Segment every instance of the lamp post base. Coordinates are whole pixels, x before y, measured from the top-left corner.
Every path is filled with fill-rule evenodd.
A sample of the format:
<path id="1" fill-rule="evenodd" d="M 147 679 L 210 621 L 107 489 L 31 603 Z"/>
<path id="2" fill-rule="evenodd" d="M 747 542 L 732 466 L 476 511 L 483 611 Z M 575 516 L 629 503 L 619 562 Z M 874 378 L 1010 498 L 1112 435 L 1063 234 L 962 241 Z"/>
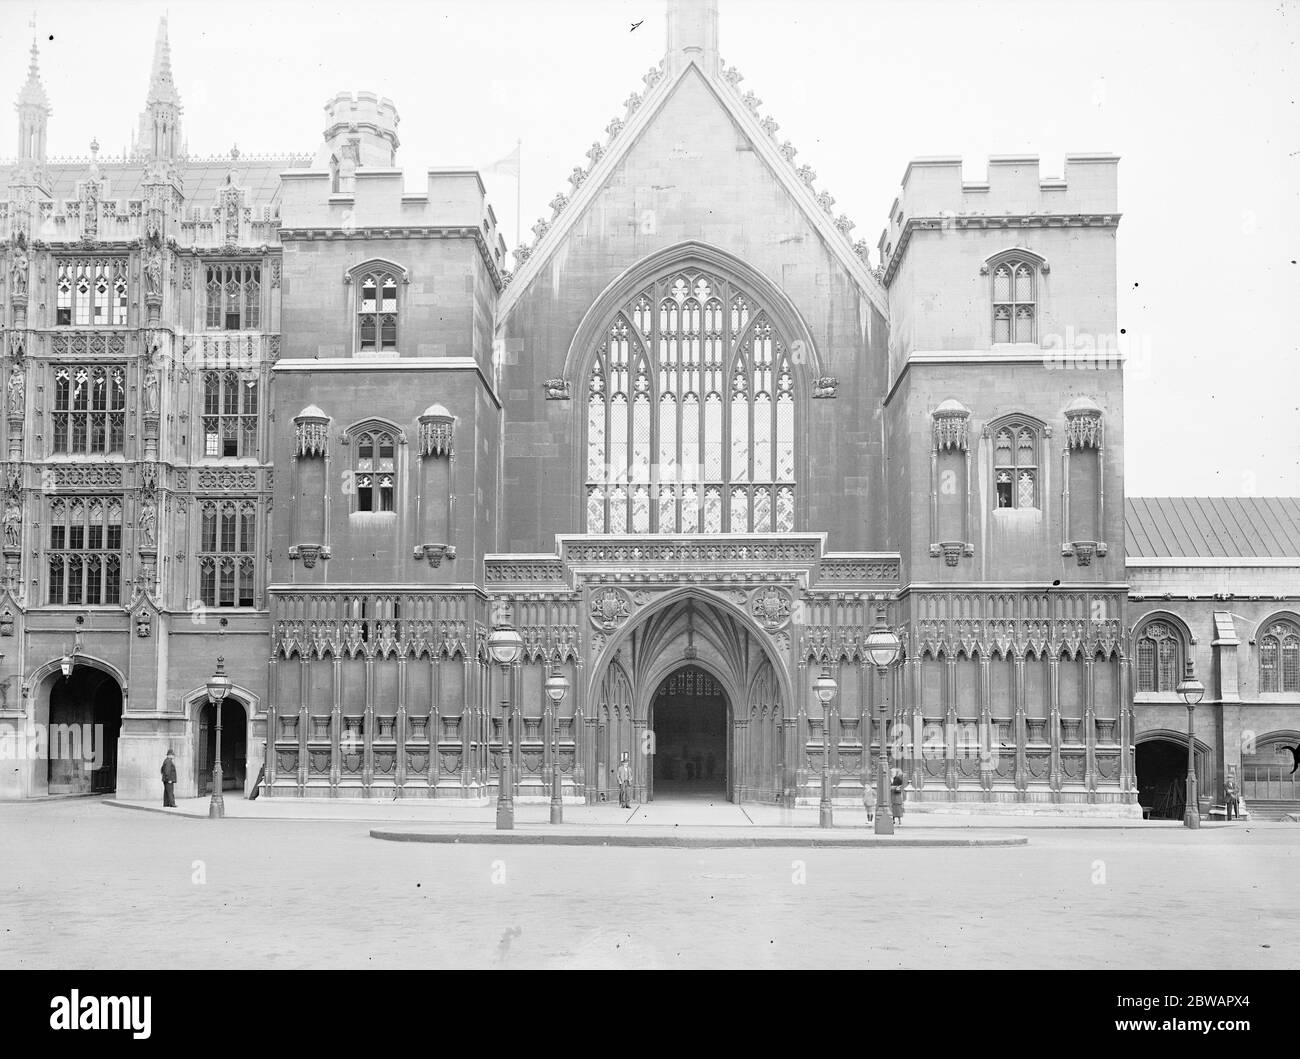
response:
<path id="1" fill-rule="evenodd" d="M 831 806 L 823 803 L 820 807 L 819 820 L 819 826 L 823 828 L 833 828 L 833 811 Z"/>
<path id="2" fill-rule="evenodd" d="M 878 835 L 894 835 L 894 828 L 891 807 L 887 801 L 883 803 L 878 800 L 875 810 L 874 827 L 874 833 Z"/>
<path id="3" fill-rule="evenodd" d="M 513 804 L 498 802 L 496 813 L 496 830 L 512 830 L 514 826 L 514 811 Z"/>
<path id="4" fill-rule="evenodd" d="M 552 801 L 550 808 L 550 824 L 563 824 L 563 809 L 562 805 Z"/>
<path id="5" fill-rule="evenodd" d="M 211 796 L 208 815 L 210 819 L 224 818 L 224 797 L 219 793 L 215 793 Z"/>
<path id="6" fill-rule="evenodd" d="M 1199 829 L 1201 825 L 1199 813 L 1194 808 L 1190 808 L 1185 811 L 1184 824 L 1185 828 Z"/>

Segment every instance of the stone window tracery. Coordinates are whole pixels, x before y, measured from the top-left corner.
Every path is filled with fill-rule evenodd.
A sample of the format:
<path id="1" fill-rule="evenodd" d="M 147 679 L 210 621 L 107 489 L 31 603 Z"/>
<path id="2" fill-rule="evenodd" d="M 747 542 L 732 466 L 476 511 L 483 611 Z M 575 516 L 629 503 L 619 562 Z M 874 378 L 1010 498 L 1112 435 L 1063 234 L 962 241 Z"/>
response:
<path id="1" fill-rule="evenodd" d="M 1036 341 L 1037 297 L 1036 293 L 1038 270 L 1033 261 L 1018 257 L 1010 257 L 992 265 L 993 343 L 1026 343 Z"/>
<path id="2" fill-rule="evenodd" d="M 200 505 L 200 549 L 199 564 L 200 600 L 207 607 L 251 607 L 255 605 L 255 570 L 257 506 L 253 499 L 206 501 Z"/>
<path id="3" fill-rule="evenodd" d="M 1040 432 L 1034 424 L 1020 420 L 1010 420 L 999 425 L 994 432 L 995 507 L 999 509 L 1039 509 L 1039 466 Z"/>
<path id="4" fill-rule="evenodd" d="M 362 273 L 356 278 L 358 297 L 357 309 L 358 317 L 358 351 L 372 353 L 397 350 L 398 296 L 398 279 L 394 272 L 382 269 L 376 269 Z"/>
<path id="5" fill-rule="evenodd" d="M 587 444 L 586 488 L 588 533 L 789 532 L 795 526 L 794 378 L 788 347 L 767 312 L 727 278 L 688 269 L 671 274 L 640 291 L 610 322 L 588 375 L 586 422 Z"/>
<path id="6" fill-rule="evenodd" d="M 394 436 L 389 432 L 372 428 L 356 435 L 356 458 L 354 474 L 354 486 L 356 498 L 356 512 L 391 512 L 396 510 L 395 495 L 396 471 L 395 465 L 396 451 Z"/>
<path id="7" fill-rule="evenodd" d="M 125 367 L 120 364 L 71 364 L 55 366 L 54 372 L 53 452 L 57 453 L 80 454 L 119 453 L 123 451 L 125 432 Z"/>
<path id="8" fill-rule="evenodd" d="M 127 322 L 128 283 L 127 285 L 127 258 L 93 258 L 89 259 L 58 259 L 56 266 L 56 326 L 124 326 Z"/>
<path id="9" fill-rule="evenodd" d="M 47 602 L 52 605 L 84 606 L 118 604 L 121 598 L 122 504 L 121 497 L 87 496 L 51 499 L 49 517 L 49 547 L 47 553 Z"/>
<path id="10" fill-rule="evenodd" d="M 1300 629 L 1293 621 L 1284 620 L 1271 623 L 1259 637 L 1260 663 L 1260 692 L 1300 692 Z"/>
<path id="11" fill-rule="evenodd" d="M 259 265 L 249 265 L 216 263 L 206 267 L 206 311 L 205 324 L 208 329 L 239 330 L 256 330 L 260 328 L 261 312 L 261 278 Z"/>
<path id="12" fill-rule="evenodd" d="M 1144 627 L 1137 640 L 1137 691 L 1142 692 L 1173 692 L 1180 678 L 1183 649 L 1182 638 L 1170 623 L 1161 621 L 1152 621 Z"/>

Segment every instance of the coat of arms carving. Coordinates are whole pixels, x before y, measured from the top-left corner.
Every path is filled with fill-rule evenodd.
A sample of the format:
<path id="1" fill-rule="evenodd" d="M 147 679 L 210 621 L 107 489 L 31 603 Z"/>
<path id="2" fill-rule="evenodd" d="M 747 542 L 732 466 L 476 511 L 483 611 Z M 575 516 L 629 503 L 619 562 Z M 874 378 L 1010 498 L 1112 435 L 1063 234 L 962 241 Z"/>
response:
<path id="1" fill-rule="evenodd" d="M 766 631 L 773 632 L 785 625 L 791 614 L 791 603 L 789 595 L 775 586 L 755 593 L 752 606 L 752 612 L 759 623 Z"/>
<path id="2" fill-rule="evenodd" d="M 608 632 L 614 630 L 626 620 L 630 612 L 630 605 L 625 595 L 616 589 L 607 588 L 593 595 L 591 602 L 591 621 L 597 628 Z"/>

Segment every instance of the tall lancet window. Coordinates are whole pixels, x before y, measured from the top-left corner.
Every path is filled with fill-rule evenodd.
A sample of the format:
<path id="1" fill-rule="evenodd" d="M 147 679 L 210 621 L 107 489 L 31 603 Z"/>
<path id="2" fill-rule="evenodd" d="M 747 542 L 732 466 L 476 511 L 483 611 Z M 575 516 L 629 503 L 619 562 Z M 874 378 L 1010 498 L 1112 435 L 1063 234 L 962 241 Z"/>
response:
<path id="1" fill-rule="evenodd" d="M 748 294 L 725 278 L 693 270 L 673 273 L 641 291 L 615 315 L 604 332 L 587 379 L 586 521 L 588 533 L 656 533 L 789 532 L 795 526 L 795 383 L 788 348 L 769 313 Z"/>

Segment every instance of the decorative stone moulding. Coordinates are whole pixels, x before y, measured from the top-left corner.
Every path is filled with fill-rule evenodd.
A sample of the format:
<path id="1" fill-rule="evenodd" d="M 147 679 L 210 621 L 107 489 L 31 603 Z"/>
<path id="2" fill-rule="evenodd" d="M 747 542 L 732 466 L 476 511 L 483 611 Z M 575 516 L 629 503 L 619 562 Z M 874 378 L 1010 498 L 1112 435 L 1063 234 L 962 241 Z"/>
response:
<path id="1" fill-rule="evenodd" d="M 314 568 L 318 559 L 327 559 L 331 558 L 329 546 L 314 544 L 299 544 L 288 548 L 288 557 L 292 560 L 301 559 L 305 568 L 310 569 Z"/>
<path id="2" fill-rule="evenodd" d="M 547 400 L 571 400 L 570 382 L 562 378 L 553 378 L 545 381 L 543 386 Z"/>
<path id="3" fill-rule="evenodd" d="M 1094 557 L 1104 557 L 1107 553 L 1107 546 L 1105 542 L 1089 541 L 1077 541 L 1064 544 L 1062 548 L 1062 557 L 1068 557 L 1073 555 L 1076 559 L 1078 565 L 1082 567 L 1090 566 Z"/>
<path id="4" fill-rule="evenodd" d="M 815 379 L 812 397 L 815 399 L 825 399 L 837 397 L 838 381 L 836 377 L 830 376 L 822 376 Z"/>
<path id="5" fill-rule="evenodd" d="M 851 233 L 856 226 L 854 222 L 845 214 L 841 213 L 835 220 L 836 228 L 847 238 L 851 237 Z"/>
<path id="6" fill-rule="evenodd" d="M 453 450 L 455 418 L 443 406 L 433 405 L 419 417 L 419 456 L 426 457 L 449 456 Z"/>
<path id="7" fill-rule="evenodd" d="M 553 211 L 552 221 L 559 217 L 568 204 L 568 197 L 562 193 L 559 193 L 547 204 Z"/>
<path id="8" fill-rule="evenodd" d="M 550 229 L 550 222 L 543 218 L 539 218 L 537 222 L 532 227 L 532 231 L 535 237 L 535 243 L 540 241 Z"/>
<path id="9" fill-rule="evenodd" d="M 809 165 L 805 164 L 800 167 L 796 172 L 798 176 L 807 186 L 811 188 L 817 177 L 816 171 L 812 169 Z"/>
<path id="10" fill-rule="evenodd" d="M 816 200 L 819 206 L 829 215 L 836 200 L 827 191 L 823 190 L 817 195 Z"/>
<path id="11" fill-rule="evenodd" d="M 932 543 L 930 547 L 931 557 L 938 558 L 941 554 L 947 567 L 956 567 L 963 556 L 972 557 L 974 553 L 973 544 L 966 542 L 948 541 L 946 542 Z"/>
<path id="12" fill-rule="evenodd" d="M 1087 398 L 1078 398 L 1065 411 L 1066 426 L 1065 434 L 1067 449 L 1078 449 L 1089 447 L 1100 449 L 1103 443 L 1102 410 Z"/>
<path id="13" fill-rule="evenodd" d="M 580 188 L 587 178 L 587 171 L 579 166 L 575 166 L 569 177 L 569 181 L 575 193 Z"/>
<path id="14" fill-rule="evenodd" d="M 439 568 L 444 559 L 453 560 L 457 557 L 455 546 L 439 543 L 416 545 L 413 550 L 413 557 L 417 560 L 426 559 L 431 567 L 435 569 Z"/>
<path id="15" fill-rule="evenodd" d="M 307 456 L 324 456 L 327 450 L 329 418 L 324 412 L 315 406 L 309 406 L 294 418 L 295 430 L 295 454 L 300 457 Z"/>

